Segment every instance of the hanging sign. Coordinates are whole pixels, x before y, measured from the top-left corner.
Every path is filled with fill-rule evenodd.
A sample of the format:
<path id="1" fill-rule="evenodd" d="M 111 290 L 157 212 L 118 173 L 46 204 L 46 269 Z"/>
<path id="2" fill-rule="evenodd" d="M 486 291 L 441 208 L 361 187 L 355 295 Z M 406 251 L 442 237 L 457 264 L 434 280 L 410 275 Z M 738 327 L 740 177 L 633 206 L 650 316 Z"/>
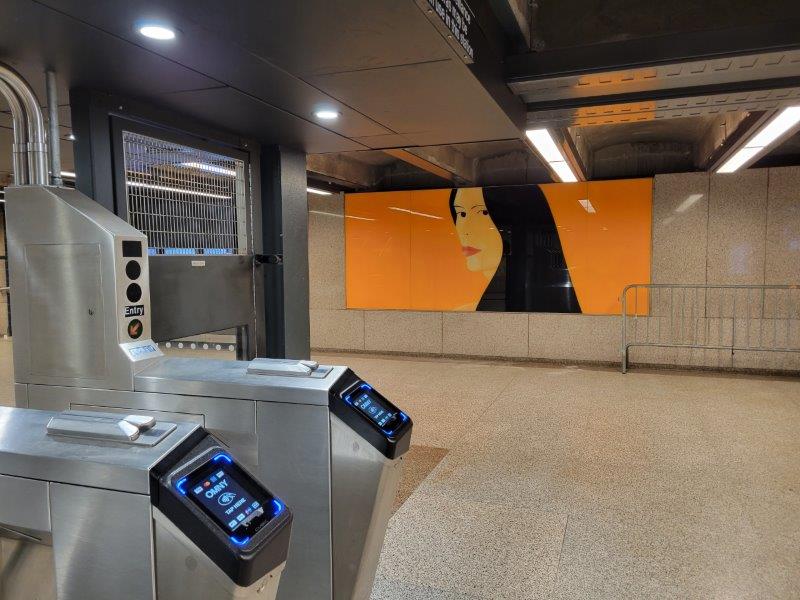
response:
<path id="1" fill-rule="evenodd" d="M 429 19 L 445 37 L 453 49 L 457 51 L 463 60 L 467 63 L 473 63 L 475 58 L 474 49 L 472 42 L 472 33 L 476 25 L 474 14 L 465 0 L 417 0 L 417 4 L 421 7 Z"/>

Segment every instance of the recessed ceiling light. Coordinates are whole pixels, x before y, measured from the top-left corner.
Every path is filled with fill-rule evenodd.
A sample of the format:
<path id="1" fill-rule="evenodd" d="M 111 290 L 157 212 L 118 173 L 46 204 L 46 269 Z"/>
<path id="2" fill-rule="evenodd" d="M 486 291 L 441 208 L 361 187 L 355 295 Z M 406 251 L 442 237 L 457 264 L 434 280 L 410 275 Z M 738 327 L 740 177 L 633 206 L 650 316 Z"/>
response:
<path id="1" fill-rule="evenodd" d="M 140 34 L 148 38 L 158 40 L 173 40 L 176 36 L 175 30 L 167 26 L 153 23 L 147 23 L 139 26 L 138 30 Z"/>
<path id="2" fill-rule="evenodd" d="M 317 111 L 314 113 L 316 117 L 322 120 L 333 120 L 337 119 L 340 115 L 340 112 L 328 109 L 323 109 Z"/>
<path id="3" fill-rule="evenodd" d="M 309 193 L 326 196 L 332 195 L 332 192 L 312 187 L 307 187 L 307 192 Z"/>

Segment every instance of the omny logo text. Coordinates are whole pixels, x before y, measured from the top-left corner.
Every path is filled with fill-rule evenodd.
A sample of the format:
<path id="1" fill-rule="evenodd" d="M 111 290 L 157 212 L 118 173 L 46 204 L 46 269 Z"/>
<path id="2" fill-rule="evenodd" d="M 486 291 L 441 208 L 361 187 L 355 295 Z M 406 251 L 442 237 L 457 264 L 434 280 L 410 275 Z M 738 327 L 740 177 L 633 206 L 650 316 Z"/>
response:
<path id="1" fill-rule="evenodd" d="M 224 490 L 228 487 L 228 483 L 226 479 L 222 479 L 215 485 L 207 490 L 205 493 L 206 498 L 211 499 Z"/>

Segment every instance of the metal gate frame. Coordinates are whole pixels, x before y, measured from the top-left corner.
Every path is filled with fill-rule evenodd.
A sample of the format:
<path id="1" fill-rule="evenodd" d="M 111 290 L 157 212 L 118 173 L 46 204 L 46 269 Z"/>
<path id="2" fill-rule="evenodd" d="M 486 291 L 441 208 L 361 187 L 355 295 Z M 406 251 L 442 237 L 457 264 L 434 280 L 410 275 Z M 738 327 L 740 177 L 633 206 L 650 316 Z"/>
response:
<path id="1" fill-rule="evenodd" d="M 629 349 L 633 347 L 651 347 L 714 350 L 729 350 L 732 356 L 736 351 L 776 352 L 781 353 L 800 353 L 800 347 L 790 346 L 791 322 L 800 319 L 800 285 L 720 285 L 698 284 L 632 284 L 623 288 L 621 299 L 622 332 L 621 357 L 621 373 L 627 373 L 629 363 Z M 669 312 L 670 326 L 667 339 L 663 339 L 660 322 L 656 341 L 650 341 L 650 318 L 666 318 L 659 314 L 651 315 L 654 290 L 670 290 Z M 773 344 L 766 344 L 760 326 L 758 344 L 751 344 L 749 322 L 747 328 L 746 344 L 736 339 L 737 321 L 751 321 L 755 319 L 773 322 Z M 719 291 L 723 298 L 726 292 L 730 292 L 731 304 L 730 316 L 721 315 L 708 316 L 709 294 L 710 290 Z M 681 311 L 679 318 L 681 338 L 686 334 L 684 324 L 687 318 L 692 325 L 691 342 L 674 341 L 675 290 L 681 290 L 683 303 L 679 306 Z M 765 317 L 767 302 L 767 294 L 772 291 L 786 293 L 786 312 L 784 316 Z M 731 320 L 730 344 L 723 343 L 723 326 L 719 326 L 718 343 L 709 343 L 709 323 L 711 319 Z M 700 317 L 694 309 L 686 316 L 686 290 L 691 290 L 695 297 L 696 307 L 699 302 L 699 292 L 703 293 L 703 313 Z M 636 335 L 631 343 L 628 337 L 628 326 L 632 316 L 634 324 L 634 332 L 638 334 L 638 319 L 647 319 L 645 341 L 639 341 Z M 777 322 L 786 320 L 785 346 L 778 346 Z M 647 291 L 647 312 L 640 314 L 638 304 L 639 290 Z M 745 291 L 746 315 L 741 317 L 737 305 L 738 291 Z M 699 343 L 698 324 L 704 318 L 706 327 L 703 337 L 704 343 Z M 629 315 L 628 297 L 631 290 L 635 290 L 633 313 Z M 792 304 L 793 291 L 797 291 L 797 306 Z M 757 306 L 757 315 L 752 315 L 751 306 Z M 794 305 L 797 310 L 797 316 L 790 312 Z M 751 294 L 755 296 L 755 303 L 751 304 Z"/>

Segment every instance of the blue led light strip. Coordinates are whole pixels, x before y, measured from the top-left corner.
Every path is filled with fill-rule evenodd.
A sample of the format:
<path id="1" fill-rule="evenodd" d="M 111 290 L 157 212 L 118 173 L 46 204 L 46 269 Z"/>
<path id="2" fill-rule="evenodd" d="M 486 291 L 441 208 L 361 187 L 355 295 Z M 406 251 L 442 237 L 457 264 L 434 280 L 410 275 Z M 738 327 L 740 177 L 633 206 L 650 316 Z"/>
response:
<path id="1" fill-rule="evenodd" d="M 183 495 L 186 495 L 187 493 L 183 486 L 187 483 L 188 479 L 188 476 L 181 479 L 177 482 L 175 486 L 178 491 Z"/>

